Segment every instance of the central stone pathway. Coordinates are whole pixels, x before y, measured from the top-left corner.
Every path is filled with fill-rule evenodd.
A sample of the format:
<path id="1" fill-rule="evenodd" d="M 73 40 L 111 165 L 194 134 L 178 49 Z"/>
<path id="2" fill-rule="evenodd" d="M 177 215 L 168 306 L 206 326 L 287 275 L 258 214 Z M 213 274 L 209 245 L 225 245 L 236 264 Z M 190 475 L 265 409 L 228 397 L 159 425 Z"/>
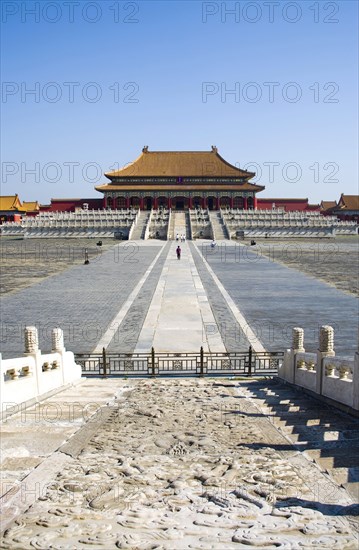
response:
<path id="1" fill-rule="evenodd" d="M 273 419 L 262 413 L 255 400 L 247 395 L 251 382 L 206 379 L 116 380 L 117 395 L 40 466 L 43 478 L 37 473 L 39 499 L 8 526 L 1 541 L 2 549 L 20 549 L 46 548 L 76 550 L 84 548 L 165 549 L 225 549 L 238 548 L 329 549 L 357 550 L 358 542 L 351 518 L 354 514 L 353 502 L 346 491 L 340 487 L 314 463 L 308 460 L 276 427 Z M 36 492 L 31 475 L 22 481 L 29 496 Z M 114 381 L 106 382 L 110 388 Z"/>
<path id="2" fill-rule="evenodd" d="M 204 327 L 216 324 L 208 299 L 193 259 L 188 243 L 174 241 L 171 245 L 154 294 L 141 332 L 136 347 L 136 352 L 147 352 L 153 346 L 157 352 L 191 352 L 198 351 L 202 345 L 205 351 L 226 352 L 219 330 L 208 339 Z M 180 244 L 182 252 L 180 261 L 176 256 L 176 248 Z"/>

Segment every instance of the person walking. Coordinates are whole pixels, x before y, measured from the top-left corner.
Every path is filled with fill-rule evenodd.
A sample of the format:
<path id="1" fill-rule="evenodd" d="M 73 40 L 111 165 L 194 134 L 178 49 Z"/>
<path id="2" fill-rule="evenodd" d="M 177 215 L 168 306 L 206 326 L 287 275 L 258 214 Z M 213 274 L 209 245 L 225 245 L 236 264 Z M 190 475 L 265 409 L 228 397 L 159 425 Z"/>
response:
<path id="1" fill-rule="evenodd" d="M 177 258 L 179 261 L 181 258 L 181 249 L 179 245 L 176 250 Z"/>

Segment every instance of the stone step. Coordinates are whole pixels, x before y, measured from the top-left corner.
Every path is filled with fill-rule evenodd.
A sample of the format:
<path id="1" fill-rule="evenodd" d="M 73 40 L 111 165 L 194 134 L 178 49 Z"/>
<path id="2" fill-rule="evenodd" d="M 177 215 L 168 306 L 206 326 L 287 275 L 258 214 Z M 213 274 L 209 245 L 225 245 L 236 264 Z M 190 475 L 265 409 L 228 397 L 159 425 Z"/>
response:
<path id="1" fill-rule="evenodd" d="M 330 452 L 326 449 L 320 449 L 308 450 L 306 451 L 307 455 L 314 459 L 321 467 L 325 469 L 350 468 L 357 468 L 358 462 L 355 458 L 355 456 L 359 456 L 359 447 L 349 447 L 351 448 L 340 449 Z"/>
<path id="2" fill-rule="evenodd" d="M 285 426 L 275 417 L 271 417 L 271 421 L 276 427 L 278 429 L 296 444 L 302 445 L 306 443 L 312 448 L 317 448 L 318 446 L 323 446 L 329 449 L 333 447 L 347 445 L 355 445 L 359 444 L 359 439 L 355 430 L 342 432 L 343 431 L 335 426 L 331 429 L 323 432 L 319 431 L 314 431 L 312 426 L 307 428 L 308 429 L 298 430 Z"/>

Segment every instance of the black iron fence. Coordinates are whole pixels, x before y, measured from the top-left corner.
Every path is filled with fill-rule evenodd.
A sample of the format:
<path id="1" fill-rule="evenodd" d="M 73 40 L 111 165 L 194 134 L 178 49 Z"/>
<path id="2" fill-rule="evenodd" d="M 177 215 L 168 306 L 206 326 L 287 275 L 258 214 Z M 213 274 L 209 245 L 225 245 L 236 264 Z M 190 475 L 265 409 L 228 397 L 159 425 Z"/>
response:
<path id="1" fill-rule="evenodd" d="M 131 376 L 135 377 L 154 376 L 191 376 L 195 375 L 202 376 L 234 375 L 247 376 L 276 375 L 283 360 L 284 352 L 255 352 L 250 345 L 248 351 L 234 352 L 204 352 L 203 347 L 196 353 L 155 352 L 153 347 L 149 353 L 119 353 L 107 352 L 104 347 L 102 353 L 75 354 L 76 362 L 81 365 L 83 376 Z"/>

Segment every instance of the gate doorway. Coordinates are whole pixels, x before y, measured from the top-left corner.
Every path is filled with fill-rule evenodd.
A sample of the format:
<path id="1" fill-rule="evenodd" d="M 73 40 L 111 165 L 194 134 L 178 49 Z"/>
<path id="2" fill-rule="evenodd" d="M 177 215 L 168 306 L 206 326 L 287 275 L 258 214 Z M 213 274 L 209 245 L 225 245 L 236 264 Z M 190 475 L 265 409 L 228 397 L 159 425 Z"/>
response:
<path id="1" fill-rule="evenodd" d="M 188 198 L 187 198 L 183 196 L 177 196 L 172 198 L 172 205 L 173 209 L 178 210 L 184 210 L 188 208 Z"/>

